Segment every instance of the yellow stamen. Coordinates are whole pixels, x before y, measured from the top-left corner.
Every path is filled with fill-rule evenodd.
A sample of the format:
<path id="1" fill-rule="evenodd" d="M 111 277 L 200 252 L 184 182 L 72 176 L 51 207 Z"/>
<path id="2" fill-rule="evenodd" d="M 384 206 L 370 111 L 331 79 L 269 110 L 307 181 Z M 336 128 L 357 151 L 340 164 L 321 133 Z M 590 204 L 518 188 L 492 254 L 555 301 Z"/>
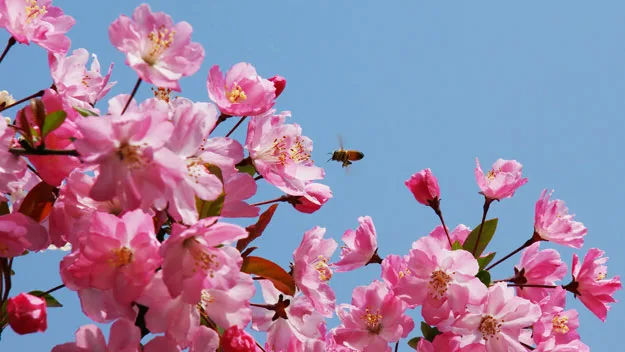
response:
<path id="1" fill-rule="evenodd" d="M 487 315 L 482 317 L 479 328 L 478 329 L 482 334 L 485 340 L 487 340 L 493 337 L 501 332 L 502 320 L 501 322 L 497 319 L 490 315 Z"/>
<path id="2" fill-rule="evenodd" d="M 113 257 L 108 260 L 109 265 L 113 267 L 121 267 L 126 265 L 132 262 L 133 257 L 133 253 L 131 249 L 127 247 L 120 247 L 122 248 L 113 249 L 112 251 Z"/>
<path id="3" fill-rule="evenodd" d="M 375 313 L 371 313 L 373 308 L 368 306 L 365 310 L 365 314 L 361 318 L 364 322 L 370 332 L 375 334 L 379 333 L 382 327 L 381 322 L 383 317 L 380 313 L 378 308 Z"/>
<path id="4" fill-rule="evenodd" d="M 203 272 L 207 272 L 210 277 L 214 277 L 214 271 L 219 267 L 220 263 L 216 260 L 217 256 L 211 253 L 207 253 L 204 247 L 200 244 L 198 240 L 194 238 L 190 238 L 185 240 L 183 246 L 188 249 L 191 256 L 194 260 L 194 267 L 193 271 L 195 272 L 199 269 Z"/>
<path id="5" fill-rule="evenodd" d="M 226 98 L 232 103 L 240 103 L 246 100 L 248 98 L 243 90 L 239 85 L 235 83 L 233 88 L 230 91 L 226 86 Z"/>
<path id="6" fill-rule="evenodd" d="M 568 322 L 568 318 L 569 317 L 556 315 L 557 316 L 554 316 L 552 320 L 553 326 L 553 331 L 555 331 L 562 334 L 569 332 L 569 328 L 567 324 Z"/>
<path id="7" fill-rule="evenodd" d="M 449 282 L 452 280 L 451 276 L 446 273 L 442 270 L 437 270 L 432 272 L 430 282 L 429 280 L 428 288 L 433 299 L 441 299 L 445 296 Z"/>
<path id="8" fill-rule="evenodd" d="M 26 23 L 28 24 L 32 22 L 34 20 L 46 14 L 47 12 L 46 6 L 42 6 L 40 7 L 37 0 L 25 0 L 26 5 L 25 7 L 26 19 Z"/>
<path id="9" fill-rule="evenodd" d="M 318 271 L 319 275 L 321 281 L 326 281 L 330 280 L 332 276 L 332 272 L 330 268 L 327 263 L 329 262 L 329 258 L 324 257 L 321 255 L 318 256 L 318 261 L 314 264 L 317 271 Z"/>
<path id="10" fill-rule="evenodd" d="M 173 44 L 176 32 L 168 28 L 163 25 L 162 24 L 159 28 L 152 31 L 148 34 L 148 38 L 151 42 L 151 46 L 148 54 L 143 57 L 143 60 L 150 65 L 154 65 L 157 61 L 161 54 Z"/>
<path id="11" fill-rule="evenodd" d="M 152 90 L 155 97 L 156 98 L 162 100 L 169 104 L 170 101 L 170 95 L 172 91 L 172 89 L 168 88 L 162 88 L 160 87 L 155 90 L 153 87 Z"/>
<path id="12" fill-rule="evenodd" d="M 399 279 L 403 279 L 406 275 L 407 276 L 411 275 L 411 273 L 409 269 L 407 267 L 405 270 L 401 271 L 398 272 L 398 275 Z"/>

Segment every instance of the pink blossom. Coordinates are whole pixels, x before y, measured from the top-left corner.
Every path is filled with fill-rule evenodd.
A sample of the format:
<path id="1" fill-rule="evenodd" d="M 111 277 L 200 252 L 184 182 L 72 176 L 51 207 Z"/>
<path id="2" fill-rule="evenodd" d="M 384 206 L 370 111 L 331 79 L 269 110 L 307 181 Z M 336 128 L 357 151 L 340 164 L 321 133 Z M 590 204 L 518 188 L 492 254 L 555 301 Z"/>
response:
<path id="1" fill-rule="evenodd" d="M 227 244 L 248 236 L 247 230 L 239 226 L 222 222 L 216 223 L 217 218 L 205 218 L 188 228 L 178 225 L 174 226 L 171 234 L 163 244 L 160 251 L 164 259 L 162 272 L 164 280 L 172 297 L 177 297 L 182 294 L 184 301 L 193 304 L 200 302 L 202 289 L 209 288 L 219 285 L 223 287 L 234 283 L 239 279 L 238 274 L 242 261 L 239 251 Z M 225 246 L 217 248 L 220 244 Z"/>
<path id="2" fill-rule="evenodd" d="M 255 68 L 249 63 L 242 62 L 234 65 L 226 74 L 225 78 L 217 64 L 210 69 L 207 81 L 207 88 L 210 99 L 217 104 L 221 113 L 236 116 L 254 116 L 262 114 L 269 110 L 275 104 L 276 94 L 276 89 L 271 81 L 263 78 L 258 75 Z"/>
<path id="3" fill-rule="evenodd" d="M 233 218 L 238 217 L 256 217 L 259 213 L 259 207 L 249 205 L 245 200 L 256 194 L 257 188 L 257 184 L 253 177 L 245 173 L 240 173 L 232 173 L 224 178 L 224 187 L 225 197 L 223 207 L 220 215 L 223 217 Z"/>
<path id="4" fill-rule="evenodd" d="M 161 258 L 158 253 L 159 243 L 154 234 L 154 226 L 151 217 L 139 209 L 125 214 L 120 218 L 113 215 L 99 212 L 94 213 L 90 226 L 78 239 L 80 246 L 78 250 L 80 255 L 75 262 L 62 262 L 62 270 L 66 271 L 67 275 L 74 278 L 85 278 L 81 288 L 96 288 L 102 290 L 113 289 L 115 299 L 123 303 L 131 302 L 139 297 L 161 263 Z"/>
<path id="5" fill-rule="evenodd" d="M 363 266 L 367 265 L 377 251 L 377 236 L 373 220 L 368 216 L 358 218 L 359 225 L 355 231 L 350 229 L 343 234 L 342 239 L 345 244 L 341 249 L 340 260 L 334 264 L 336 272 L 344 272 L 353 270 Z"/>
<path id="6" fill-rule="evenodd" d="M 245 146 L 248 150 L 258 173 L 264 177 L 267 181 L 289 195 L 299 196 L 306 195 L 305 187 L 311 181 L 321 179 L 326 175 L 322 168 L 315 166 L 311 159 L 312 141 L 307 137 L 301 135 L 301 127 L 296 124 L 285 124 L 286 117 L 291 115 L 287 111 L 279 115 L 256 117 L 252 118 L 248 126 L 248 132 Z"/>
<path id="7" fill-rule="evenodd" d="M 100 64 L 95 54 L 92 54 L 93 60 L 90 69 L 87 70 L 86 65 L 90 55 L 86 49 L 81 48 L 73 51 L 71 55 L 48 53 L 48 60 L 52 77 L 58 93 L 70 103 L 70 105 L 93 109 L 92 107 L 96 102 L 104 97 L 117 82 L 109 82 L 113 67 L 113 63 L 109 66 L 108 73 L 103 77 L 100 71 Z"/>
<path id="8" fill-rule="evenodd" d="M 575 340 L 564 344 L 558 344 L 554 338 L 549 340 L 542 343 L 538 344 L 534 350 L 534 352 L 590 352 L 590 348 L 579 340 Z"/>
<path id="9" fill-rule="evenodd" d="M 80 161 L 77 157 L 61 155 L 49 155 L 41 156 L 31 155 L 27 157 L 37 170 L 42 179 L 51 185 L 59 186 L 68 174 L 80 165 Z M 48 149 L 63 150 L 71 150 L 75 148 L 72 140 L 83 137 L 72 118 L 69 117 L 56 129 L 47 135 L 42 141 Z M 64 111 L 68 116 L 75 115 L 75 111 L 66 111 L 61 96 L 51 89 L 46 89 L 42 98 L 46 114 L 58 111 Z M 29 104 L 23 110 L 28 122 L 31 127 L 37 126 L 36 120 L 33 110 Z M 38 135 L 42 132 L 38 128 L 34 128 Z M 18 125 L 24 128 L 20 120 L 18 118 Z M 37 138 L 41 140 L 41 134 Z"/>
<path id="10" fill-rule="evenodd" d="M 607 262 L 608 257 L 603 257 L 605 252 L 597 248 L 590 248 L 580 265 L 578 256 L 573 253 L 572 271 L 573 281 L 563 288 L 575 294 L 585 306 L 601 320 L 605 322 L 610 307 L 609 303 L 617 302 L 612 296 L 618 290 L 622 288 L 619 275 L 607 280 L 607 266 L 603 265 Z"/>
<path id="11" fill-rule="evenodd" d="M 536 242 L 525 249 L 522 254 L 519 264 L 514 267 L 515 275 L 512 282 L 521 285 L 525 284 L 534 285 L 555 285 L 555 282 L 562 279 L 567 272 L 567 265 L 561 260 L 560 255 L 556 250 L 550 249 L 539 251 L 540 242 Z M 549 288 L 525 287 L 517 286 L 516 291 L 517 295 L 536 303 L 552 293 L 553 289 Z"/>
<path id="12" fill-rule="evenodd" d="M 554 192 L 547 194 L 547 190 L 544 190 L 541 195 L 535 206 L 535 218 L 534 229 L 535 233 L 541 240 L 553 242 L 578 249 L 582 247 L 584 241 L 583 237 L 587 234 L 587 229 L 581 222 L 573 221 L 574 215 L 568 213 L 568 209 L 563 201 L 559 200 L 549 200 L 550 195 Z"/>
<path id="13" fill-rule="evenodd" d="M 268 304 L 275 305 L 281 302 L 284 314 L 284 316 L 276 311 L 258 307 L 252 307 L 252 327 L 254 330 L 267 332 L 267 351 L 286 351 L 290 343 L 291 337 L 295 336 L 299 341 L 305 342 L 311 339 L 319 339 L 323 336 L 318 326 L 325 324 L 324 320 L 321 314 L 314 309 L 308 297 L 297 293 L 295 297 L 285 295 L 278 291 L 269 280 L 260 280 L 260 284 L 264 301 Z M 288 301 L 288 306 L 284 307 L 284 303 Z"/>
<path id="14" fill-rule="evenodd" d="M 110 331 L 109 343 L 107 344 L 104 336 L 101 330 L 95 325 L 91 324 L 80 327 L 76 332 L 76 342 L 62 344 L 54 347 L 51 352 L 90 352 L 94 351 L 109 352 L 141 352 L 141 333 L 139 328 L 131 321 L 125 319 L 121 319 L 112 324 Z"/>
<path id="15" fill-rule="evenodd" d="M 24 176 L 20 179 L 16 181 L 10 182 L 8 185 L 9 190 L 8 195 L 10 203 L 12 209 L 20 209 L 21 204 L 24 199 L 31 189 L 41 182 L 41 179 L 33 172 L 29 169 L 26 169 Z"/>
<path id="16" fill-rule="evenodd" d="M 181 352 L 182 350 L 178 345 L 174 339 L 167 335 L 160 335 L 162 336 L 157 336 L 152 339 L 144 345 L 142 352 Z"/>
<path id="17" fill-rule="evenodd" d="M 542 314 L 538 321 L 532 326 L 534 341 L 538 344 L 547 341 L 552 338 L 555 338 L 558 344 L 564 344 L 580 338 L 577 329 L 579 327 L 578 314 L 576 310 L 572 310 L 564 311 L 566 300 L 566 291 L 559 286 L 551 290 L 551 295 L 546 297 L 539 303 Z"/>
<path id="18" fill-rule="evenodd" d="M 285 88 L 287 83 L 285 78 L 281 76 L 277 75 L 267 79 L 272 82 L 275 88 L 275 94 L 276 98 L 281 95 Z"/>
<path id="19" fill-rule="evenodd" d="M 67 276 L 61 270 L 61 276 L 65 285 L 72 290 L 77 290 L 78 295 L 83 313 L 88 317 L 93 320 L 100 323 L 107 323 L 120 318 L 124 318 L 135 322 L 138 312 L 138 307 L 132 303 L 122 303 L 116 300 L 113 290 L 101 290 L 93 288 L 81 288 L 66 278 Z"/>
<path id="20" fill-rule="evenodd" d="M 477 182 L 482 194 L 487 198 L 493 200 L 499 200 L 512 197 L 518 188 L 527 183 L 528 179 L 522 177 L 522 165 L 515 160 L 509 160 L 499 159 L 493 164 L 492 169 L 488 171 L 487 175 L 484 174 L 480 166 L 479 160 L 476 157 L 476 165 L 475 174 Z"/>
<path id="21" fill-rule="evenodd" d="M 332 239 L 323 239 L 326 229 L 317 226 L 306 232 L 300 244 L 293 253 L 293 278 L 296 284 L 303 294 L 310 298 L 314 308 L 325 317 L 331 317 L 335 307 L 335 295 L 328 282 L 332 276 L 332 270 L 328 264 L 330 258 L 336 249 L 337 245 L 336 241 Z"/>
<path id="22" fill-rule="evenodd" d="M 66 53 L 69 49 L 71 42 L 66 34 L 75 23 L 75 20 L 71 16 L 65 15 L 59 7 L 51 6 L 51 0 L 0 0 L 0 27 L 5 27 L 17 42 L 28 45 L 32 42 L 53 53 Z"/>
<path id="23" fill-rule="evenodd" d="M 26 293 L 21 293 L 16 296 L 9 298 L 6 303 L 6 313 L 8 317 L 8 323 L 15 332 L 21 335 L 39 332 L 45 332 L 47 328 L 47 314 L 46 310 L 47 306 L 45 299 Z"/>
<path id="24" fill-rule="evenodd" d="M 402 256 L 391 254 L 384 259 L 381 264 L 381 278 L 393 291 L 398 286 L 403 284 L 406 279 L 407 281 L 407 276 L 411 275 L 411 271 L 408 267 L 408 256 Z M 406 302 L 410 308 L 414 308 L 417 305 Z M 408 297 L 399 297 L 403 299 L 408 299 Z M 412 299 L 408 300 L 412 302 Z"/>
<path id="25" fill-rule="evenodd" d="M 146 4 L 142 4 L 135 9 L 132 18 L 122 15 L 109 26 L 109 37 L 111 42 L 117 49 L 126 54 L 126 63 L 135 70 L 141 79 L 156 86 L 180 91 L 179 79 L 185 76 L 189 76 L 197 72 L 204 58 L 204 50 L 199 43 L 191 42 L 192 26 L 185 21 L 174 24 L 170 16 L 162 12 L 152 12 L 150 6 Z"/>
<path id="26" fill-rule="evenodd" d="M 322 205 L 326 203 L 333 195 L 331 189 L 327 186 L 323 184 L 317 183 L 310 183 L 305 186 L 304 193 L 305 191 L 306 195 L 297 197 L 296 201 L 291 203 L 295 209 L 301 212 L 310 214 L 315 212 L 320 209 Z"/>
<path id="27" fill-rule="evenodd" d="M 461 244 L 463 244 L 470 233 L 471 229 L 465 225 L 461 224 L 454 229 L 449 233 L 450 238 L 452 243 L 458 242 Z M 447 236 L 444 229 L 442 225 L 440 225 L 430 232 L 429 236 L 437 239 L 440 245 L 446 249 L 451 250 Z"/>
<path id="28" fill-rule="evenodd" d="M 218 325 L 223 327 L 235 325 L 241 327 L 245 326 L 252 320 L 252 313 L 250 305 L 250 301 L 255 293 L 254 281 L 250 275 L 245 273 L 239 272 L 240 273 L 231 275 L 239 277 L 233 282 L 223 282 L 210 288 L 202 289 L 199 305 L 202 306 L 209 318 Z"/>
<path id="29" fill-rule="evenodd" d="M 449 316 L 446 311 L 450 309 L 456 314 L 464 312 L 466 305 L 470 303 L 475 304 L 479 303 L 486 294 L 487 289 L 475 276 L 479 270 L 479 264 L 470 252 L 462 250 L 451 251 L 443 248 L 435 238 L 427 236 L 421 238 L 413 244 L 413 248 L 410 252 L 407 264 L 410 273 L 394 290 L 398 296 L 411 305 L 424 305 L 424 309 L 429 308 L 442 308 L 445 312 L 439 312 L 441 319 L 445 319 Z M 431 322 L 425 314 L 426 322 Z M 450 308 L 443 307 L 446 303 Z"/>
<path id="30" fill-rule="evenodd" d="M 15 135 L 15 129 L 8 127 L 7 121 L 0 114 L 0 193 L 10 192 L 9 184 L 12 182 L 18 182 L 25 174 L 27 165 L 24 159 L 9 152 L 9 150 L 13 143 L 13 139 Z"/>
<path id="31" fill-rule="evenodd" d="M 342 304 L 337 307 L 337 314 L 341 321 L 341 325 L 335 330 L 334 337 L 336 342 L 360 351 L 367 352 L 390 351 L 389 342 L 395 342 L 406 337 L 414 327 L 414 321 L 404 313 L 408 305 L 395 296 L 385 283 L 375 280 L 370 285 L 356 287 L 353 291 L 351 304 Z"/>
<path id="32" fill-rule="evenodd" d="M 5 215 L 0 215 L 0 257 L 8 258 L 22 255 L 25 250 L 36 251 L 42 250 L 48 247 L 50 243 L 48 233 L 44 227 L 27 216 L 21 213 L 15 212 Z"/>
<path id="33" fill-rule="evenodd" d="M 468 305 L 465 313 L 458 318 L 451 329 L 453 333 L 463 336 L 463 344 L 476 343 L 485 343 L 487 351 L 514 351 L 525 352 L 526 348 L 518 341 L 524 328 L 531 325 L 539 319 L 541 311 L 539 306 L 525 299 L 515 296 L 513 288 L 507 287 L 505 283 L 497 283 L 489 288 L 484 301 L 479 305 Z"/>
<path id="34" fill-rule="evenodd" d="M 431 343 L 424 338 L 420 338 L 417 348 L 417 352 L 432 352 L 447 351 L 470 352 L 480 352 L 484 351 L 484 346 L 480 344 L 476 343 L 471 344 L 461 347 L 461 337 L 448 332 L 446 332 L 436 336 Z"/>
<path id="35" fill-rule="evenodd" d="M 405 184 L 419 203 L 428 206 L 435 204 L 434 202 L 440 198 L 440 189 L 436 177 L 432 174 L 431 170 L 427 168 L 412 175 L 411 178 L 404 182 Z"/>
<path id="36" fill-rule="evenodd" d="M 84 137 L 74 143 L 83 160 L 92 165 L 99 165 L 99 174 L 89 196 L 97 201 L 109 201 L 116 197 L 126 209 L 149 208 L 153 205 L 164 207 L 168 189 L 174 188 L 183 178 L 186 168 L 183 160 L 165 146 L 173 131 L 173 125 L 168 119 L 168 115 L 156 110 L 151 112 L 127 112 L 123 115 L 111 115 L 104 117 L 88 117 L 77 121 L 78 126 Z"/>
<path id="37" fill-rule="evenodd" d="M 256 351 L 256 346 L 254 338 L 238 326 L 234 325 L 224 331 L 221 337 L 221 347 L 223 352 L 251 352 Z"/>

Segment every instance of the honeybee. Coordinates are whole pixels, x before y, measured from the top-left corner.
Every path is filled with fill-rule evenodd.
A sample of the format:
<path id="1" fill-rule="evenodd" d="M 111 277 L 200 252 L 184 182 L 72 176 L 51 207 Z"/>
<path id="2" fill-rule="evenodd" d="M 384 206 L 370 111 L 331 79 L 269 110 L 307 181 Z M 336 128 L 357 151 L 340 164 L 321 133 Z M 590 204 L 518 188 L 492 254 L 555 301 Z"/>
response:
<path id="1" fill-rule="evenodd" d="M 330 153 L 332 157 L 328 161 L 332 160 L 342 162 L 342 166 L 343 168 L 347 167 L 352 164 L 352 161 L 356 161 L 360 160 L 364 158 L 364 153 L 356 150 L 344 150 L 342 138 L 340 135 L 338 137 L 340 149 L 334 151 Z"/>

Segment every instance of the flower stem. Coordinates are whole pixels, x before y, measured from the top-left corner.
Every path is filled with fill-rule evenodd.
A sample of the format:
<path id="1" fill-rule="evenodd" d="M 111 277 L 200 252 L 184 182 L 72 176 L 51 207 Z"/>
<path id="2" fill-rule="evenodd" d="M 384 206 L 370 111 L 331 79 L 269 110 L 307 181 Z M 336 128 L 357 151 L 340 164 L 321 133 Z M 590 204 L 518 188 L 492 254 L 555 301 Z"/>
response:
<path id="1" fill-rule="evenodd" d="M 397 341 L 395 345 L 395 347 L 394 351 L 397 352 L 398 352 L 399 341 Z"/>
<path id="2" fill-rule="evenodd" d="M 225 137 L 229 137 L 242 123 L 247 117 L 248 116 L 244 116 L 239 119 L 239 120 L 235 125 L 225 136 Z"/>
<path id="3" fill-rule="evenodd" d="M 519 247 L 512 252 L 497 261 L 486 268 L 483 270 L 488 271 L 499 264 L 512 256 L 522 250 L 528 247 L 539 240 L 537 238 L 535 235 L 533 236 Z"/>
<path id="4" fill-rule="evenodd" d="M 0 63 L 2 62 L 5 57 L 8 53 L 11 47 L 16 44 L 17 41 L 16 40 L 14 37 L 10 37 L 12 38 L 9 38 L 8 42 L 5 48 L 0 57 Z"/>
<path id="5" fill-rule="evenodd" d="M 4 305 L 8 298 L 12 286 L 11 277 L 12 266 L 13 262 L 13 258 L 12 257 L 7 260 L 7 258 L 3 258 L 1 259 L 4 278 L 4 291 L 2 296 L 2 300 L 0 302 L 0 306 Z"/>
<path id="6" fill-rule="evenodd" d="M 261 175 L 257 176 L 253 179 L 256 181 L 261 179 L 264 177 Z"/>
<path id="7" fill-rule="evenodd" d="M 251 204 L 251 206 L 258 206 L 263 205 L 280 202 L 284 202 L 289 200 L 289 196 L 287 195 L 283 195 L 283 196 L 273 199 L 257 203 Z"/>
<path id="8" fill-rule="evenodd" d="M 480 227 L 476 241 L 473 249 L 472 254 L 475 255 L 479 244 L 480 242 L 480 238 L 483 231 L 485 221 L 487 213 L 489 209 L 490 205 L 493 201 L 494 200 L 487 197 L 485 197 L 485 201 L 483 207 L 483 214 Z"/>
<path id="9" fill-rule="evenodd" d="M 40 293 L 40 297 L 49 294 L 65 287 L 65 286 L 66 285 L 63 284 L 59 285 L 46 291 L 41 294 Z"/>
<path id="10" fill-rule="evenodd" d="M 256 341 L 255 340 L 256 345 L 260 348 L 261 351 L 266 352 L 266 350 Z"/>
<path id="11" fill-rule="evenodd" d="M 556 288 L 559 286 L 557 285 L 552 285 L 534 284 L 509 284 L 506 286 L 517 287 L 526 287 L 545 288 Z"/>
<path id="12" fill-rule="evenodd" d="M 442 212 L 440 209 L 440 207 L 435 207 L 437 208 L 433 208 L 436 214 L 439 218 L 443 227 L 450 246 L 450 250 L 453 245 L 448 231 L 448 230 L 443 217 Z"/>
<path id="13" fill-rule="evenodd" d="M 45 90 L 41 90 L 29 96 L 19 100 L 14 103 L 7 105 L 1 108 L 0 107 L 0 112 L 8 109 L 12 107 L 20 104 L 34 98 L 41 97 L 44 95 Z"/>
<path id="14" fill-rule="evenodd" d="M 131 94 L 122 111 L 121 114 L 124 114 L 137 92 L 142 80 L 143 79 L 139 78 L 138 79 L 131 93 Z"/>
<path id="15" fill-rule="evenodd" d="M 8 150 L 15 155 L 57 155 L 76 156 L 80 156 L 76 150 L 63 150 L 41 149 L 37 149 L 33 148 L 29 150 L 20 148 L 13 148 Z"/>

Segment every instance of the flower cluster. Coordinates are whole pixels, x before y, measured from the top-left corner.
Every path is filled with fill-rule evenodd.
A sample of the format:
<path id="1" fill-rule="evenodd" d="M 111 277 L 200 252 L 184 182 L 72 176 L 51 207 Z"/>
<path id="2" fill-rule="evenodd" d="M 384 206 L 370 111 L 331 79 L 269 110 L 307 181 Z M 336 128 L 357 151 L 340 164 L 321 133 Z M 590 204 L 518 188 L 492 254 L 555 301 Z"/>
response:
<path id="1" fill-rule="evenodd" d="M 416 173 L 404 183 L 419 203 L 432 208 L 442 224 L 414 242 L 406 254 L 380 256 L 376 229 L 371 216 L 358 217 L 358 226 L 343 233 L 341 246 L 319 225 L 305 232 L 288 271 L 268 259 L 252 255 L 256 248 L 249 244 L 262 235 L 278 206 L 274 204 L 261 213 L 262 205 L 284 202 L 306 215 L 317 211 L 334 196 L 329 186 L 320 183 L 326 172 L 312 160 L 313 144 L 298 124 L 290 122 L 292 112 L 273 109 L 287 84 L 282 75 L 264 79 L 250 63 L 237 63 L 224 73 L 214 65 L 207 74 L 207 101 L 198 102 L 182 97 L 171 97 L 172 91 L 181 92 L 180 79 L 197 73 L 206 55 L 201 44 L 191 41 L 192 26 L 142 4 L 129 16 L 122 15 L 109 26 L 109 40 L 139 77 L 131 93 L 109 97 L 113 63 L 103 75 L 96 54 L 88 69 L 89 52 L 81 47 L 68 54 L 72 41 L 65 35 L 76 22 L 48 0 L 0 0 L 0 25 L 12 35 L 0 63 L 13 45 L 35 43 L 47 50 L 53 86 L 18 102 L 5 90 L 0 96 L 0 175 L 0 283 L 0 307 L 0 331 L 8 325 L 19 335 L 46 331 L 48 308 L 61 307 L 51 293 L 64 287 L 77 293 L 84 314 L 96 323 L 111 323 L 109 341 L 95 324 L 78 328 L 75 341 L 55 346 L 52 351 L 265 351 L 389 351 L 415 329 L 414 308 L 421 307 L 423 336 L 411 338 L 407 344 L 420 351 L 519 351 L 590 350 L 580 341 L 578 312 L 566 308 L 567 297 L 575 297 L 604 322 L 616 291 L 622 288 L 619 276 L 608 279 L 605 252 L 591 247 L 581 261 L 575 254 L 569 268 L 556 249 L 540 249 L 542 241 L 581 249 L 587 230 L 552 193 L 543 192 L 536 203 L 534 229 L 522 246 L 490 265 L 496 255 L 485 250 L 495 234 L 497 219 L 485 220 L 491 204 L 511 197 L 528 180 L 522 176 L 522 165 L 514 160 L 497 160 L 485 175 L 477 161 L 476 180 L 485 201 L 482 222 L 472 230 L 461 223 L 451 231 L 444 222 L 438 181 L 429 168 Z M 49 290 L 10 295 L 13 262 L 33 252 L 60 249 L 68 251 L 59 264 L 62 285 Z M 331 283 L 334 276 L 370 265 L 380 265 L 380 278 L 354 289 L 350 303 L 337 303 Z M 523 254 L 508 278 L 493 281 L 490 270 L 518 252 Z M 277 199 L 251 204 L 249 199 L 257 193 L 258 182 L 267 182 L 282 194 Z M 153 84 L 154 97 L 138 102 L 134 97 L 142 82 Z M 239 120 L 225 136 L 216 135 L 215 129 L 235 117 Z M 241 142 L 229 136 L 247 121 L 246 140 Z M 230 223 L 229 219 L 259 217 L 246 228 Z M 265 342 L 256 341 L 246 328 L 266 333 Z M 341 323 L 331 328 L 327 322 L 336 315 Z M 265 302 L 252 302 L 259 288 Z M 11 115 L 3 111 L 28 103 Z M 97 103 L 107 99 L 107 107 L 96 108 Z M 571 282 L 560 282 L 571 272 Z"/>

